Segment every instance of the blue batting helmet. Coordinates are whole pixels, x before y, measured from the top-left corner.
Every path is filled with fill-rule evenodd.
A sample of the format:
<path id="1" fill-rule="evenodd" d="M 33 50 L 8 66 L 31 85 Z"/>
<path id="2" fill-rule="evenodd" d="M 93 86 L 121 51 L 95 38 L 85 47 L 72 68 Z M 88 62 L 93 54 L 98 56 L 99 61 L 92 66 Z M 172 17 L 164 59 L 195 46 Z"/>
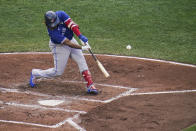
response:
<path id="1" fill-rule="evenodd" d="M 45 18 L 45 23 L 47 27 L 53 29 L 57 27 L 57 26 L 60 22 L 59 18 L 58 17 L 55 12 L 51 11 L 47 11 L 44 16 Z"/>

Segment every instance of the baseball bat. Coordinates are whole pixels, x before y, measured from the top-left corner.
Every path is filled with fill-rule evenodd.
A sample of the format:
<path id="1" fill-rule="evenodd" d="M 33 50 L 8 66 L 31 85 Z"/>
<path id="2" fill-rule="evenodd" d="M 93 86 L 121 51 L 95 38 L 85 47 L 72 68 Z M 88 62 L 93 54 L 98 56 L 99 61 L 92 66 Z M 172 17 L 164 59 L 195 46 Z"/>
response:
<path id="1" fill-rule="evenodd" d="M 92 56 L 95 61 L 98 65 L 99 68 L 102 72 L 106 78 L 110 76 L 109 74 L 101 63 L 92 51 L 91 49 L 88 50 L 89 52 Z M 82 45 L 86 45 L 82 42 L 81 40 Z"/>
<path id="2" fill-rule="evenodd" d="M 91 54 L 93 58 L 96 62 L 98 65 L 98 66 L 106 78 L 110 76 L 109 74 L 101 63 L 94 54 L 90 48 L 89 51 Z"/>

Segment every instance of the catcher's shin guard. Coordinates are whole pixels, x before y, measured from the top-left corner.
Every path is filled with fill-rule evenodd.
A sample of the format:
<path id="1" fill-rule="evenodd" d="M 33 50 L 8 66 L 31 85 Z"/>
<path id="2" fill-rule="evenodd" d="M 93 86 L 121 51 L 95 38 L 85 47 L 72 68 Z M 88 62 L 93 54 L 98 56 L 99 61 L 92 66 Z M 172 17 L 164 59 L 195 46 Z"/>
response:
<path id="1" fill-rule="evenodd" d="M 87 70 L 86 70 L 82 72 L 82 75 L 87 83 L 87 93 L 94 94 L 98 94 L 98 92 L 94 85 L 93 86 L 93 82 L 89 71 Z"/>

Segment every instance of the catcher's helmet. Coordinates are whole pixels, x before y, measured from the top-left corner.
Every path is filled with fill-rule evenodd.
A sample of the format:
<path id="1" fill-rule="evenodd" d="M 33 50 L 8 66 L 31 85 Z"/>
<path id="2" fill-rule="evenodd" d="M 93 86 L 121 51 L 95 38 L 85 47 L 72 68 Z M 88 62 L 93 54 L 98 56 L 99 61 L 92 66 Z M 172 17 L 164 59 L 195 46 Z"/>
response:
<path id="1" fill-rule="evenodd" d="M 44 16 L 45 18 L 45 23 L 47 27 L 53 29 L 57 27 L 57 26 L 60 22 L 59 18 L 58 17 L 55 12 L 51 11 L 47 11 Z"/>

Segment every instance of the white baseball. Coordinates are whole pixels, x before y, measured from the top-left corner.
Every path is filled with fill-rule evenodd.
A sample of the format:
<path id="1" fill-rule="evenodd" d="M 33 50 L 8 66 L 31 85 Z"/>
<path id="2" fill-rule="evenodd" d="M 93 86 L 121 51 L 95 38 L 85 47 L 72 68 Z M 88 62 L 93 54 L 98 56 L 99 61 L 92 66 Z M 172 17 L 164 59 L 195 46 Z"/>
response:
<path id="1" fill-rule="evenodd" d="M 126 48 L 126 49 L 130 50 L 131 49 L 131 45 L 127 45 Z"/>

